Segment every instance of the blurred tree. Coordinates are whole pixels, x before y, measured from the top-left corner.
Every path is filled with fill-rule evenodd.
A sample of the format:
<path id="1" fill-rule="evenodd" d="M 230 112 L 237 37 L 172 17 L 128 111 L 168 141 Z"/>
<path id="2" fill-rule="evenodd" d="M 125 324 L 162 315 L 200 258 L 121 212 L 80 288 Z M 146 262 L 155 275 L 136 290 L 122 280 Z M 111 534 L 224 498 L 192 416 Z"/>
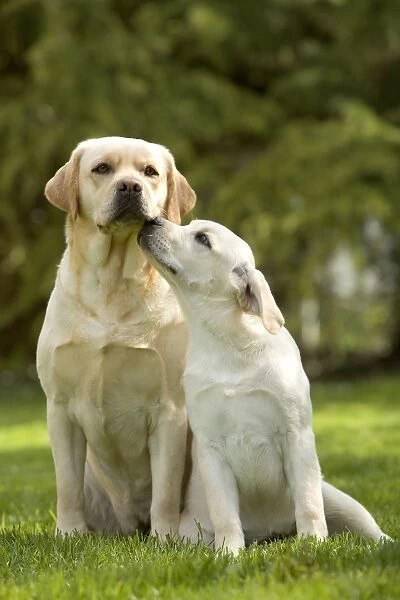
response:
<path id="1" fill-rule="evenodd" d="M 399 283 L 400 251 L 397 242 L 400 227 L 399 182 L 400 132 L 400 4 L 389 0 L 206 0 L 128 0 L 3 0 L 0 9 L 0 143 L 3 151 L 0 167 L 0 285 L 4 291 L 0 301 L 1 350 L 4 364 L 13 367 L 32 363 L 43 312 L 63 247 L 62 214 L 44 203 L 43 186 L 81 139 L 111 134 L 145 138 L 167 145 L 197 191 L 199 201 L 194 215 L 222 221 L 249 241 L 276 294 L 290 327 L 319 365 L 339 364 L 355 353 L 376 355 L 400 349 Z"/>

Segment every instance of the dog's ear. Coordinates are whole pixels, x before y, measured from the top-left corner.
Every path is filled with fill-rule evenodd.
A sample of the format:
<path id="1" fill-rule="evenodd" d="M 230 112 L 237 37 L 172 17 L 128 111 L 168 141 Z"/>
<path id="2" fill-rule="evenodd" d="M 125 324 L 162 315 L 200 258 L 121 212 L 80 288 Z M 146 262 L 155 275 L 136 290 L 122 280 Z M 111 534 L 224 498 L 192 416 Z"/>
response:
<path id="1" fill-rule="evenodd" d="M 76 220 L 78 212 L 79 192 L 79 186 L 78 182 L 79 172 L 79 164 L 83 149 L 77 148 L 73 152 L 68 162 L 56 172 L 56 173 L 47 183 L 45 189 L 45 195 L 48 201 L 62 210 L 71 214 L 73 220 Z"/>
<path id="2" fill-rule="evenodd" d="M 177 169 L 175 165 L 174 159 L 171 153 L 167 150 L 167 159 L 168 163 L 167 172 L 167 196 L 165 210 L 167 219 L 175 223 L 180 224 L 182 216 L 191 211 L 195 204 L 196 200 L 196 195 L 193 189 L 191 188 L 186 179 Z"/>
<path id="3" fill-rule="evenodd" d="M 269 286 L 261 272 L 251 267 L 238 267 L 233 270 L 233 283 L 238 302 L 243 311 L 260 317 L 266 330 L 273 335 L 277 334 L 285 322 L 284 318 L 275 301 Z"/>

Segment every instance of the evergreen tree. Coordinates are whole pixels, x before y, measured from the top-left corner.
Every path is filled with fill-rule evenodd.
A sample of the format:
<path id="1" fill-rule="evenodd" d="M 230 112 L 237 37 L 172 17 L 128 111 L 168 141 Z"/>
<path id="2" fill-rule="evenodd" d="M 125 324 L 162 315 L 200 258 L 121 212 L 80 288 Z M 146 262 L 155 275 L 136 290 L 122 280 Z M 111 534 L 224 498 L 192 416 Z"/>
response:
<path id="1" fill-rule="evenodd" d="M 398 315 L 400 251 L 397 243 L 399 228 L 400 87 L 397 76 L 400 65 L 400 4 L 389 0 L 205 0 L 196 2 L 185 0 L 85 0 L 8 0 L 0 7 L 0 144 L 3 152 L 0 167 L 0 281 L 3 291 L 0 302 L 2 364 L 13 367 L 33 362 L 36 340 L 63 247 L 63 216 L 43 199 L 44 184 L 67 159 L 74 146 L 83 138 L 111 135 L 139 137 L 168 146 L 199 196 L 194 215 L 219 220 L 249 240 L 297 339 L 307 345 L 305 308 L 314 305 L 321 323 L 321 337 L 313 341 L 307 351 L 325 364 L 339 364 L 353 354 L 390 352 L 400 348 L 400 319 Z M 344 275 L 336 272 L 343 261 L 348 265 Z M 347 287 L 340 284 L 343 277 L 350 279 Z"/>

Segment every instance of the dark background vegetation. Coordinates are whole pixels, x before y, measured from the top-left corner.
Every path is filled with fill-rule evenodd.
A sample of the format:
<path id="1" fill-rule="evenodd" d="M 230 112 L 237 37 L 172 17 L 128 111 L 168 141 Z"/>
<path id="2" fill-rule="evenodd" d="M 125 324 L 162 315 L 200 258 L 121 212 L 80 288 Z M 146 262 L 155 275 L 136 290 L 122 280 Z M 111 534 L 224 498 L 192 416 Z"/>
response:
<path id="1" fill-rule="evenodd" d="M 63 215 L 44 201 L 43 186 L 81 139 L 108 135 L 133 136 L 168 146 L 199 196 L 194 216 L 219 220 L 249 241 L 293 332 L 305 355 L 309 372 L 316 375 L 364 361 L 395 361 L 400 354 L 400 200 L 400 2 L 391 0 L 2 0 L 0 7 L 0 344 L 3 382 L 27 375 L 33 377 L 36 341 L 63 247 Z"/>

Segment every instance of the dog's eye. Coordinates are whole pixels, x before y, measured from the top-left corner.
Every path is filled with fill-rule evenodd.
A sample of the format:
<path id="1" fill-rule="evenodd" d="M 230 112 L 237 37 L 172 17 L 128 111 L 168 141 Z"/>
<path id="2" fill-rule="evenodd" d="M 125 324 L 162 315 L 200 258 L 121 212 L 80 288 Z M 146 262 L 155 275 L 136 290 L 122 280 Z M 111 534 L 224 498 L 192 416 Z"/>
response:
<path id="1" fill-rule="evenodd" d="M 97 166 L 92 169 L 92 172 L 95 173 L 102 174 L 106 174 L 110 172 L 111 170 L 111 166 L 106 163 L 99 163 Z"/>
<path id="2" fill-rule="evenodd" d="M 144 174 L 149 177 L 151 177 L 159 175 L 155 168 L 150 165 L 147 165 L 144 170 Z"/>
<path id="3" fill-rule="evenodd" d="M 211 245 L 210 241 L 208 237 L 205 233 L 199 232 L 195 234 L 195 240 L 199 243 L 211 249 Z"/>

